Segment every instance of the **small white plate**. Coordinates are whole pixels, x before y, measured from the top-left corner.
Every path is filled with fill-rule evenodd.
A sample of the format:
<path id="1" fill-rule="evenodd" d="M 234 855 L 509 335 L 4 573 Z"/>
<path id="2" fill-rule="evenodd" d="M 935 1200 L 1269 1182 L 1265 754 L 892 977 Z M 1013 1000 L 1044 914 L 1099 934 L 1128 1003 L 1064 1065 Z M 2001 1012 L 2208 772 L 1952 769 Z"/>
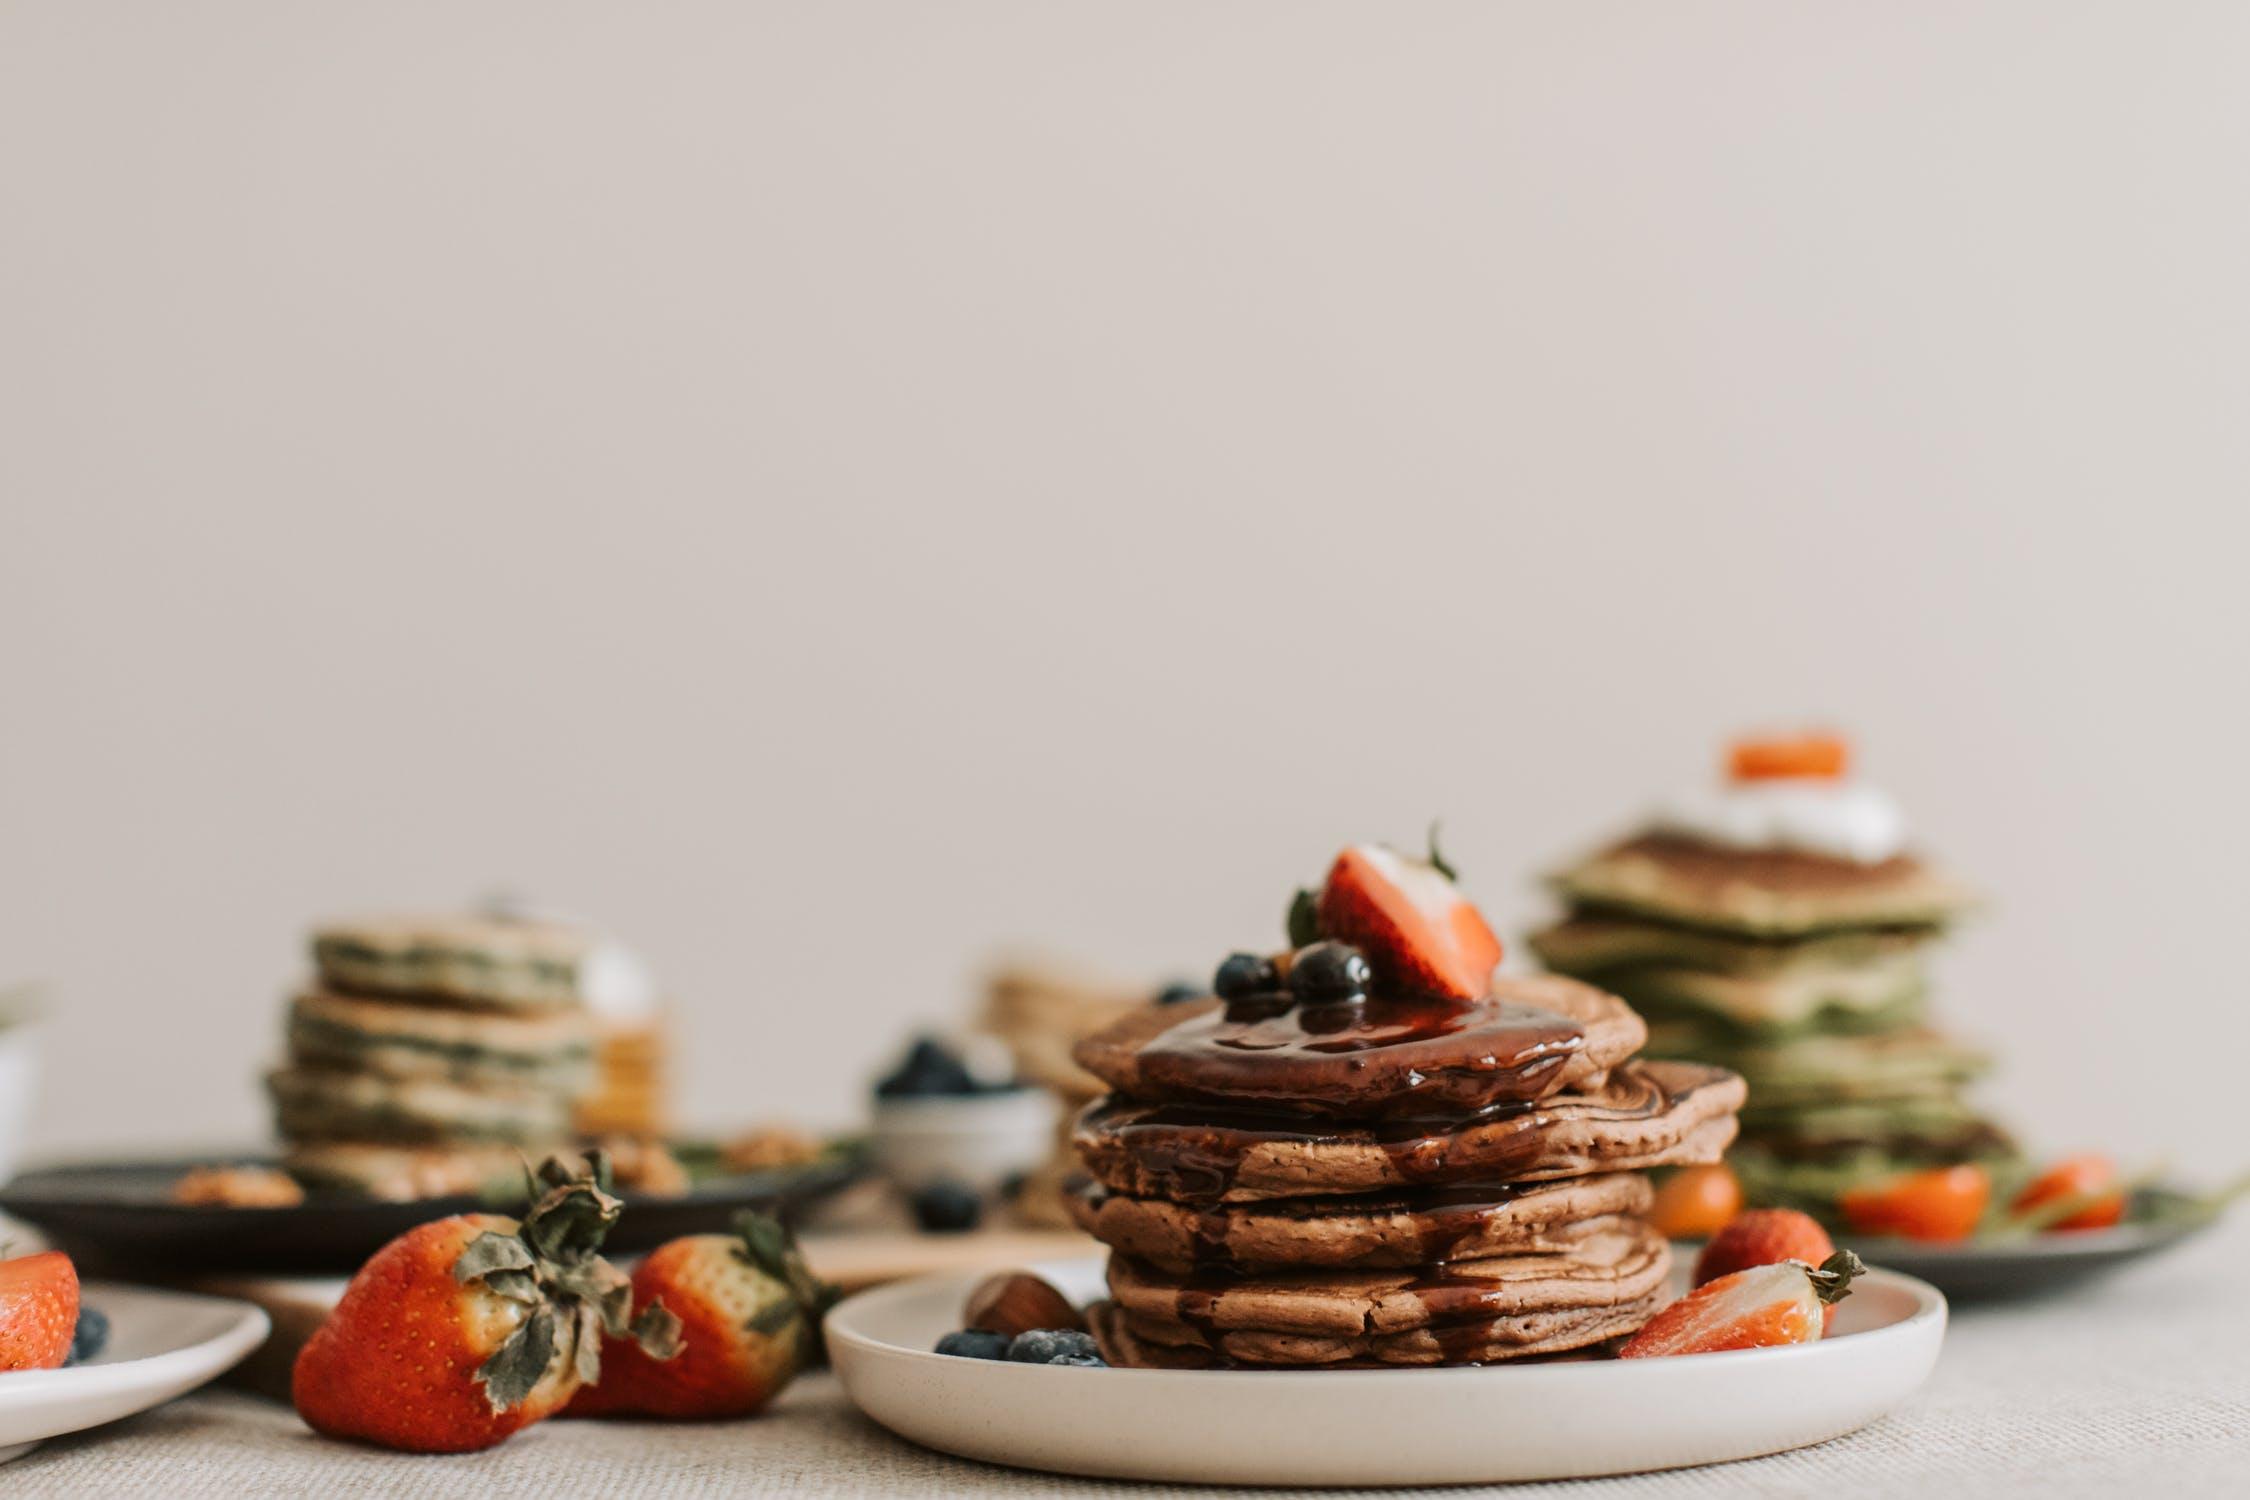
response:
<path id="1" fill-rule="evenodd" d="M 81 1301 L 97 1308 L 111 1319 L 111 1337 L 101 1355 L 86 1364 L 65 1369 L 0 1373 L 0 1462 L 19 1456 L 41 1440 L 110 1422 L 154 1407 L 198 1387 L 232 1367 L 262 1342 L 270 1326 L 265 1312 L 244 1301 L 92 1281 L 81 1287 Z"/>
<path id="2" fill-rule="evenodd" d="M 956 1326 L 974 1274 L 926 1278 L 867 1291 L 838 1305 L 825 1324 L 830 1357 L 849 1394 L 868 1416 L 907 1439 L 953 1454 L 1018 1467 L 1118 1478 L 1193 1483 L 1347 1487 L 1481 1483 L 1597 1476 L 1742 1459 L 1818 1443 L 1858 1429 L 1891 1411 L 1928 1376 L 1943 1338 L 1947 1303 L 1932 1286 L 1899 1274 L 1873 1270 L 1854 1285 L 1828 1337 L 1811 1345 L 1666 1358 L 1471 1368 L 1288 1372 L 1096 1370 L 1031 1366 L 936 1355 L 931 1345 Z M 1088 1258 L 1034 1267 L 1077 1301 L 1101 1295 L 1101 1260 Z"/>

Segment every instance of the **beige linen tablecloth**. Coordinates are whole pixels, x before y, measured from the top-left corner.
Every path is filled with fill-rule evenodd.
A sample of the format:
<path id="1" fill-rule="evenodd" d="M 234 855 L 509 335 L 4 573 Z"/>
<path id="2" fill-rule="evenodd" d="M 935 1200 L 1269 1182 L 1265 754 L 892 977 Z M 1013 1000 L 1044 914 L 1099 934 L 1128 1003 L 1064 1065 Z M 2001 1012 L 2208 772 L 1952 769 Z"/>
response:
<path id="1" fill-rule="evenodd" d="M 1921 1500 L 1957 1495 L 2250 1497 L 2250 1212 L 2192 1245 L 2065 1297 L 2026 1305 L 1958 1308 L 1937 1373 L 1905 1410 L 1864 1432 L 1815 1448 L 1735 1465 L 1507 1491 L 1510 1496 L 1893 1496 Z M 310 1435 L 286 1408 L 234 1393 L 202 1393 L 109 1428 L 59 1440 L 0 1471 L 4 1497 L 127 1493 L 216 1500 L 269 1496 L 503 1497 L 842 1494 L 897 1496 L 1154 1493 L 1153 1487 L 1089 1481 L 984 1466 L 921 1450 L 858 1418 L 830 1376 L 801 1381 L 771 1413 L 754 1421 L 698 1427 L 551 1421 L 486 1454 L 445 1458 L 404 1457 L 326 1442 Z"/>

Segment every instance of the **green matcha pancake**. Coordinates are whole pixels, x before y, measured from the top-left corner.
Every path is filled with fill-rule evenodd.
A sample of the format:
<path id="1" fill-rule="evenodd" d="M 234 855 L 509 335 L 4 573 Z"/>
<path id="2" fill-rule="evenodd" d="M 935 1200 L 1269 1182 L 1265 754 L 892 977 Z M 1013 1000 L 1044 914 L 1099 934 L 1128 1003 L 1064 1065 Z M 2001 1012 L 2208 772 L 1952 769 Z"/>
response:
<path id="1" fill-rule="evenodd" d="M 1763 1144 L 1739 1147 L 1728 1160 L 1750 1200 L 1765 1205 L 1798 1208 L 1834 1225 L 1837 1220 L 1837 1201 L 1849 1190 L 1881 1183 L 1904 1173 L 1969 1162 L 1980 1164 L 1995 1174 L 1994 1202 L 2007 1203 L 2023 1175 L 2017 1148 L 2005 1132 L 1985 1122 L 1972 1120 L 1945 1134 L 1924 1139 L 1894 1137 L 1881 1144 L 1837 1147 L 1806 1155 L 1787 1154 Z"/>
<path id="2" fill-rule="evenodd" d="M 570 1094 L 580 1093 L 592 1082 L 594 1041 L 591 1021 L 583 1011 L 565 1010 L 511 1014 L 402 1003 L 315 992 L 301 995 L 292 1002 L 286 1031 L 291 1057 L 302 1064 L 402 1078 L 436 1078 L 476 1085 L 551 1089 Z"/>
<path id="3" fill-rule="evenodd" d="M 471 1195 L 507 1201 L 524 1195 L 527 1160 L 538 1160 L 561 1145 L 393 1146 L 344 1141 L 307 1141 L 292 1144 L 283 1159 L 284 1169 L 308 1190 L 392 1201 L 411 1201 L 442 1196 Z"/>
<path id="4" fill-rule="evenodd" d="M 1753 1136 L 1756 1147 L 1794 1155 L 1816 1154 L 1837 1149 L 1871 1147 L 1911 1151 L 1919 1158 L 1982 1139 L 1991 1128 L 1975 1108 L 1951 1094 L 1928 1097 L 1745 1109 L 1746 1128 Z"/>
<path id="5" fill-rule="evenodd" d="M 569 1099 L 551 1092 L 526 1089 L 472 1088 L 442 1079 L 392 1079 L 373 1074 L 293 1065 L 269 1074 L 267 1083 L 275 1105 L 278 1131 L 289 1140 L 348 1140 L 400 1144 L 464 1141 L 537 1142 L 566 1138 L 571 1128 Z"/>
<path id="6" fill-rule="evenodd" d="M 1802 938 L 1855 927 L 1941 927 L 1966 911 L 1972 900 L 1967 889 L 1904 853 L 1871 864 L 1794 849 L 1724 847 L 1677 834 L 1654 832 L 1631 837 L 1554 876 L 1552 884 L 1567 901 L 1598 912 L 1636 915 L 1685 926 L 1754 938 Z"/>
<path id="7" fill-rule="evenodd" d="M 1529 936 L 1531 948 L 1548 968 L 1607 987 L 1606 975 L 1649 968 L 1678 969 L 1751 978 L 1786 976 L 1809 970 L 1834 971 L 1905 958 L 1925 950 L 1939 931 L 1933 927 L 1846 928 L 1794 939 L 1750 937 L 1607 912 L 1577 912 Z"/>
<path id="8" fill-rule="evenodd" d="M 1830 1106 L 1861 1101 L 1950 1097 L 1990 1066 L 1985 1054 L 1926 1027 L 1877 1034 L 1809 1036 L 1773 1044 L 1740 1044 L 1719 1040 L 1695 1028 L 1653 1028 L 1649 1052 L 1655 1056 L 1689 1057 L 1740 1072 L 1749 1090 L 1744 1116 L 1785 1107 Z"/>
<path id="9" fill-rule="evenodd" d="M 326 988 L 354 993 L 427 998 L 467 1006 L 509 1010 L 578 1006 L 606 992 L 646 989 L 648 976 L 629 952 L 579 928 L 544 921 L 444 916 L 391 918 L 330 924 L 314 931 L 311 952 Z"/>

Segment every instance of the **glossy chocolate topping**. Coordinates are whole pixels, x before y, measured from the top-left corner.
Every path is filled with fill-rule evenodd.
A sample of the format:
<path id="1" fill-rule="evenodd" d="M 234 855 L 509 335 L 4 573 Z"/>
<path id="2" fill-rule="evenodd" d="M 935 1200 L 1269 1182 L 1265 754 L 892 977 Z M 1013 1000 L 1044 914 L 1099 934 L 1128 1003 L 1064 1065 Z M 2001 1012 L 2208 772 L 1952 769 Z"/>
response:
<path id="1" fill-rule="evenodd" d="M 1366 1119 L 1480 1110 L 1539 1098 L 1561 1085 L 1563 1065 L 1586 1044 L 1585 1028 L 1575 1019 L 1528 1005 L 1489 997 L 1468 1001 L 1415 995 L 1373 996 L 1340 1005 L 1281 1005 L 1256 997 L 1228 1005 L 1201 1007 L 1142 1045 L 1138 1058 L 1140 1082 L 1154 1096 L 1242 1102 L 1308 1114 Z"/>

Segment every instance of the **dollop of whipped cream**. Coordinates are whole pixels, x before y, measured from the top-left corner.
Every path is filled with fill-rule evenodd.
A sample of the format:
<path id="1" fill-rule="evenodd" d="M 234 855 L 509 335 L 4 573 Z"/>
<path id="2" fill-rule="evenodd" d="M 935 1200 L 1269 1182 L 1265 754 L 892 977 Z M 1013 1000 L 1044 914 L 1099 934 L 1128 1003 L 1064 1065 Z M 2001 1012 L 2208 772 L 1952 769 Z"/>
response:
<path id="1" fill-rule="evenodd" d="M 576 985 L 579 999 L 599 1017 L 620 1022 L 643 1021 L 654 1017 L 661 1008 L 661 991 L 653 970 L 635 950 L 598 933 L 584 920 L 568 914 L 544 909 L 515 892 L 499 892 L 486 896 L 476 907 L 481 915 L 493 921 L 531 923 L 574 929 L 587 936 L 587 945 L 577 966 Z"/>
<path id="2" fill-rule="evenodd" d="M 1894 857 L 1906 847 L 1905 816 L 1894 800 L 1880 789 L 1863 783 L 1807 778 L 1730 783 L 1675 798 L 1660 807 L 1653 822 L 1658 829 L 1729 847 L 1793 849 L 1872 865 Z"/>
<path id="3" fill-rule="evenodd" d="M 579 995 L 588 1008 L 603 1018 L 621 1021 L 646 1020 L 659 1010 L 660 991 L 651 969 L 637 953 L 613 941 L 603 940 L 593 944 L 581 961 L 578 974 Z"/>

